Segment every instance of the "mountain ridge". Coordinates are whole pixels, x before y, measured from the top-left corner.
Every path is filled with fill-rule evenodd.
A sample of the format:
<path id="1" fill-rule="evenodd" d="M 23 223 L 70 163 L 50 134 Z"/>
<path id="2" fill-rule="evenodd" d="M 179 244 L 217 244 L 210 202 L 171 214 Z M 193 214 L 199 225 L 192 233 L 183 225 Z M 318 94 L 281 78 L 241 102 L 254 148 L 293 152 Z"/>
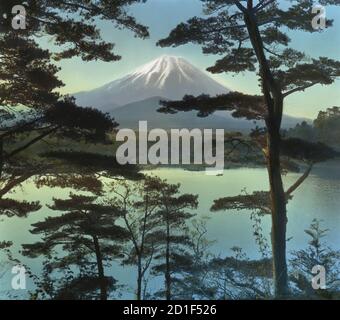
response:
<path id="1" fill-rule="evenodd" d="M 163 129 L 167 130 L 174 129 L 180 129 L 184 128 L 191 129 L 197 128 L 202 129 L 225 129 L 226 131 L 243 132 L 248 132 L 256 126 L 253 121 L 233 118 L 230 112 L 220 113 L 215 113 L 205 118 L 197 117 L 197 111 L 181 112 L 173 114 L 163 114 L 156 111 L 160 108 L 159 101 L 162 100 L 167 100 L 162 97 L 151 97 L 151 98 L 136 102 L 131 103 L 117 108 L 110 113 L 120 125 L 121 128 L 138 129 L 138 121 L 148 120 L 148 128 L 153 129 Z M 290 116 L 284 115 L 282 125 L 283 129 L 288 129 L 303 121 L 311 122 L 311 120 L 304 118 L 295 118 Z M 259 126 L 265 125 L 260 120 L 255 123 Z"/>

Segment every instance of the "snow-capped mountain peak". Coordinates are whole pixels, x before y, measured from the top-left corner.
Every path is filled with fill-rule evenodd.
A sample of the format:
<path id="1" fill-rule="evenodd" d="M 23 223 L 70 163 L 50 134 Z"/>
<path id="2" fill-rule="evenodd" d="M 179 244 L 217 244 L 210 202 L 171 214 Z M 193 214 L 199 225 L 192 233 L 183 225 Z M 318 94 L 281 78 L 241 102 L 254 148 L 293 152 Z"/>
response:
<path id="1" fill-rule="evenodd" d="M 198 70 L 193 67 L 187 62 L 183 58 L 172 56 L 167 56 L 165 55 L 139 68 L 133 73 L 131 75 L 133 81 L 137 81 L 139 79 L 143 79 L 146 81 L 146 85 L 153 85 L 157 86 L 161 88 L 165 86 L 168 80 L 176 80 L 180 83 L 187 81 L 195 82 L 194 78 L 197 74 Z"/>
<path id="2" fill-rule="evenodd" d="M 75 95 L 79 104 L 85 106 L 93 106 L 106 111 L 109 111 L 119 106 L 157 96 L 173 100 L 181 99 L 186 94 L 198 95 L 203 93 L 213 95 L 228 92 L 228 89 L 212 79 L 209 75 L 195 67 L 187 61 L 180 57 L 164 55 L 142 66 L 130 74 L 120 79 L 114 81 L 97 89 L 87 92 L 83 92 Z"/>

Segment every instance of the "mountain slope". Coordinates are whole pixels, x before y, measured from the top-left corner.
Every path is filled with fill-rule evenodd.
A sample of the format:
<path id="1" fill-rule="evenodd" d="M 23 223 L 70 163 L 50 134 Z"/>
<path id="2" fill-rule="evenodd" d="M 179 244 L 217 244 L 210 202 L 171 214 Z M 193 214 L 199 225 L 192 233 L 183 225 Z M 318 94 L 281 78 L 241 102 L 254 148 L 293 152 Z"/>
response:
<path id="1" fill-rule="evenodd" d="M 157 96 L 172 100 L 177 100 L 183 98 L 184 94 L 199 95 L 203 93 L 213 95 L 229 92 L 228 89 L 217 82 L 200 70 L 192 65 L 183 58 L 170 56 L 163 56 L 141 67 L 134 72 L 121 79 L 116 80 L 104 86 L 94 90 L 86 92 L 81 92 L 75 95 L 78 104 L 84 106 L 93 106 L 104 111 L 109 111 L 123 105 Z"/>

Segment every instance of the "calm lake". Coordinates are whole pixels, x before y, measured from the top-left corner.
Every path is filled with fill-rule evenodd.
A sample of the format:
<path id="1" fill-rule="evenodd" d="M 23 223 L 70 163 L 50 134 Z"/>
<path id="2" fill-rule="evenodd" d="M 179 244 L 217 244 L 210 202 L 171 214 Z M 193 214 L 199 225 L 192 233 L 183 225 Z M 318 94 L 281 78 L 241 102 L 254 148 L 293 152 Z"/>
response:
<path id="1" fill-rule="evenodd" d="M 259 252 L 254 240 L 252 225 L 249 212 L 245 211 L 239 212 L 234 211 L 211 213 L 209 209 L 215 198 L 238 195 L 244 188 L 249 193 L 258 190 L 268 190 L 268 181 L 266 170 L 262 168 L 255 169 L 242 168 L 225 170 L 223 176 L 209 176 L 202 172 L 194 172 L 177 169 L 161 169 L 149 172 L 173 183 L 181 183 L 181 191 L 199 195 L 199 207 L 196 213 L 201 216 L 206 216 L 210 218 L 207 223 L 208 231 L 207 237 L 211 240 L 216 240 L 211 249 L 213 253 L 223 255 L 231 254 L 230 248 L 237 246 L 242 248 L 250 258 L 259 257 Z M 340 249 L 340 161 L 331 161 L 315 167 L 311 175 L 295 194 L 288 206 L 288 227 L 287 238 L 291 238 L 288 244 L 288 251 L 306 248 L 309 238 L 304 232 L 314 218 L 322 220 L 322 226 L 330 230 L 324 240 L 331 248 Z M 44 205 L 41 210 L 24 219 L 12 218 L 2 218 L 0 225 L 0 241 L 6 240 L 14 243 L 12 250 L 13 254 L 38 274 L 41 269 L 41 260 L 23 258 L 19 253 L 22 243 L 30 243 L 40 239 L 29 232 L 31 224 L 40 220 L 49 215 L 56 215 L 56 212 L 52 212 Z M 13 198 L 22 199 L 33 201 L 39 200 L 43 204 L 51 203 L 52 197 L 67 197 L 71 190 L 65 189 L 53 189 L 45 188 L 37 189 L 32 183 L 28 183 L 12 194 Z M 106 272 L 113 274 L 121 283 L 127 285 L 121 298 L 133 298 L 133 288 L 135 273 L 133 268 L 115 266 Z M 6 292 L 11 288 L 11 267 L 3 262 L 0 265 L 0 298 L 6 298 Z M 263 219 L 263 228 L 268 241 L 270 230 L 270 217 L 266 215 Z M 284 178 L 286 187 L 290 186 L 300 175 L 291 173 Z M 27 298 L 27 292 L 12 292 L 14 297 Z M 31 283 L 28 283 L 28 289 L 33 288 Z"/>

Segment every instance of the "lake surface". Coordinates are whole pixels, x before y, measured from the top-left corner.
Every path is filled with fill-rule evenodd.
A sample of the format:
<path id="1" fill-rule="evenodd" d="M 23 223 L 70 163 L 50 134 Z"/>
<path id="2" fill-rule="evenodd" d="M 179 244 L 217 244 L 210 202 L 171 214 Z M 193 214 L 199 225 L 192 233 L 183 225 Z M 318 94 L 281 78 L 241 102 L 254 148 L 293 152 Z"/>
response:
<path id="1" fill-rule="evenodd" d="M 254 169 L 242 168 L 225 170 L 223 176 L 209 176 L 202 172 L 194 172 L 177 169 L 160 169 L 148 172 L 167 180 L 171 183 L 181 183 L 181 192 L 199 194 L 199 207 L 196 211 L 199 216 L 206 216 L 210 218 L 207 223 L 208 231 L 207 237 L 211 240 L 216 240 L 211 249 L 213 253 L 224 256 L 230 254 L 233 246 L 241 247 L 247 254 L 251 258 L 259 257 L 259 252 L 254 240 L 252 224 L 248 211 L 209 212 L 214 199 L 226 196 L 234 196 L 240 194 L 244 188 L 249 193 L 258 190 L 268 190 L 268 180 L 266 170 L 262 168 Z M 323 227 L 330 230 L 324 240 L 330 246 L 335 249 L 340 249 L 340 162 L 332 161 L 315 167 L 311 175 L 305 183 L 295 192 L 294 197 L 288 204 L 288 223 L 287 238 L 292 238 L 288 243 L 288 251 L 301 249 L 307 246 L 309 238 L 304 232 L 309 226 L 313 219 L 321 219 Z M 39 240 L 39 236 L 34 236 L 29 232 L 31 224 L 41 220 L 50 215 L 57 215 L 44 205 L 41 210 L 24 219 L 12 218 L 3 218 L 0 223 L 0 240 L 13 241 L 14 245 L 12 249 L 15 256 L 37 273 L 41 270 L 41 260 L 22 258 L 19 253 L 22 243 L 29 243 Z M 51 203 L 53 197 L 67 198 L 70 190 L 56 188 L 52 189 L 46 188 L 37 189 L 32 183 L 28 183 L 15 192 L 11 197 L 31 201 L 39 200 L 43 204 Z M 133 268 L 123 268 L 115 266 L 109 271 L 127 287 L 122 298 L 133 298 L 133 288 L 135 273 Z M 0 298 L 6 298 L 5 293 L 10 287 L 11 272 L 9 266 L 0 266 Z M 290 186 L 301 174 L 290 173 L 284 179 L 286 187 Z M 270 231 L 270 216 L 265 216 L 263 220 L 264 233 L 268 240 Z M 23 292 L 12 292 L 15 296 L 24 297 L 28 293 Z M 28 282 L 28 289 L 32 288 L 32 284 Z"/>

